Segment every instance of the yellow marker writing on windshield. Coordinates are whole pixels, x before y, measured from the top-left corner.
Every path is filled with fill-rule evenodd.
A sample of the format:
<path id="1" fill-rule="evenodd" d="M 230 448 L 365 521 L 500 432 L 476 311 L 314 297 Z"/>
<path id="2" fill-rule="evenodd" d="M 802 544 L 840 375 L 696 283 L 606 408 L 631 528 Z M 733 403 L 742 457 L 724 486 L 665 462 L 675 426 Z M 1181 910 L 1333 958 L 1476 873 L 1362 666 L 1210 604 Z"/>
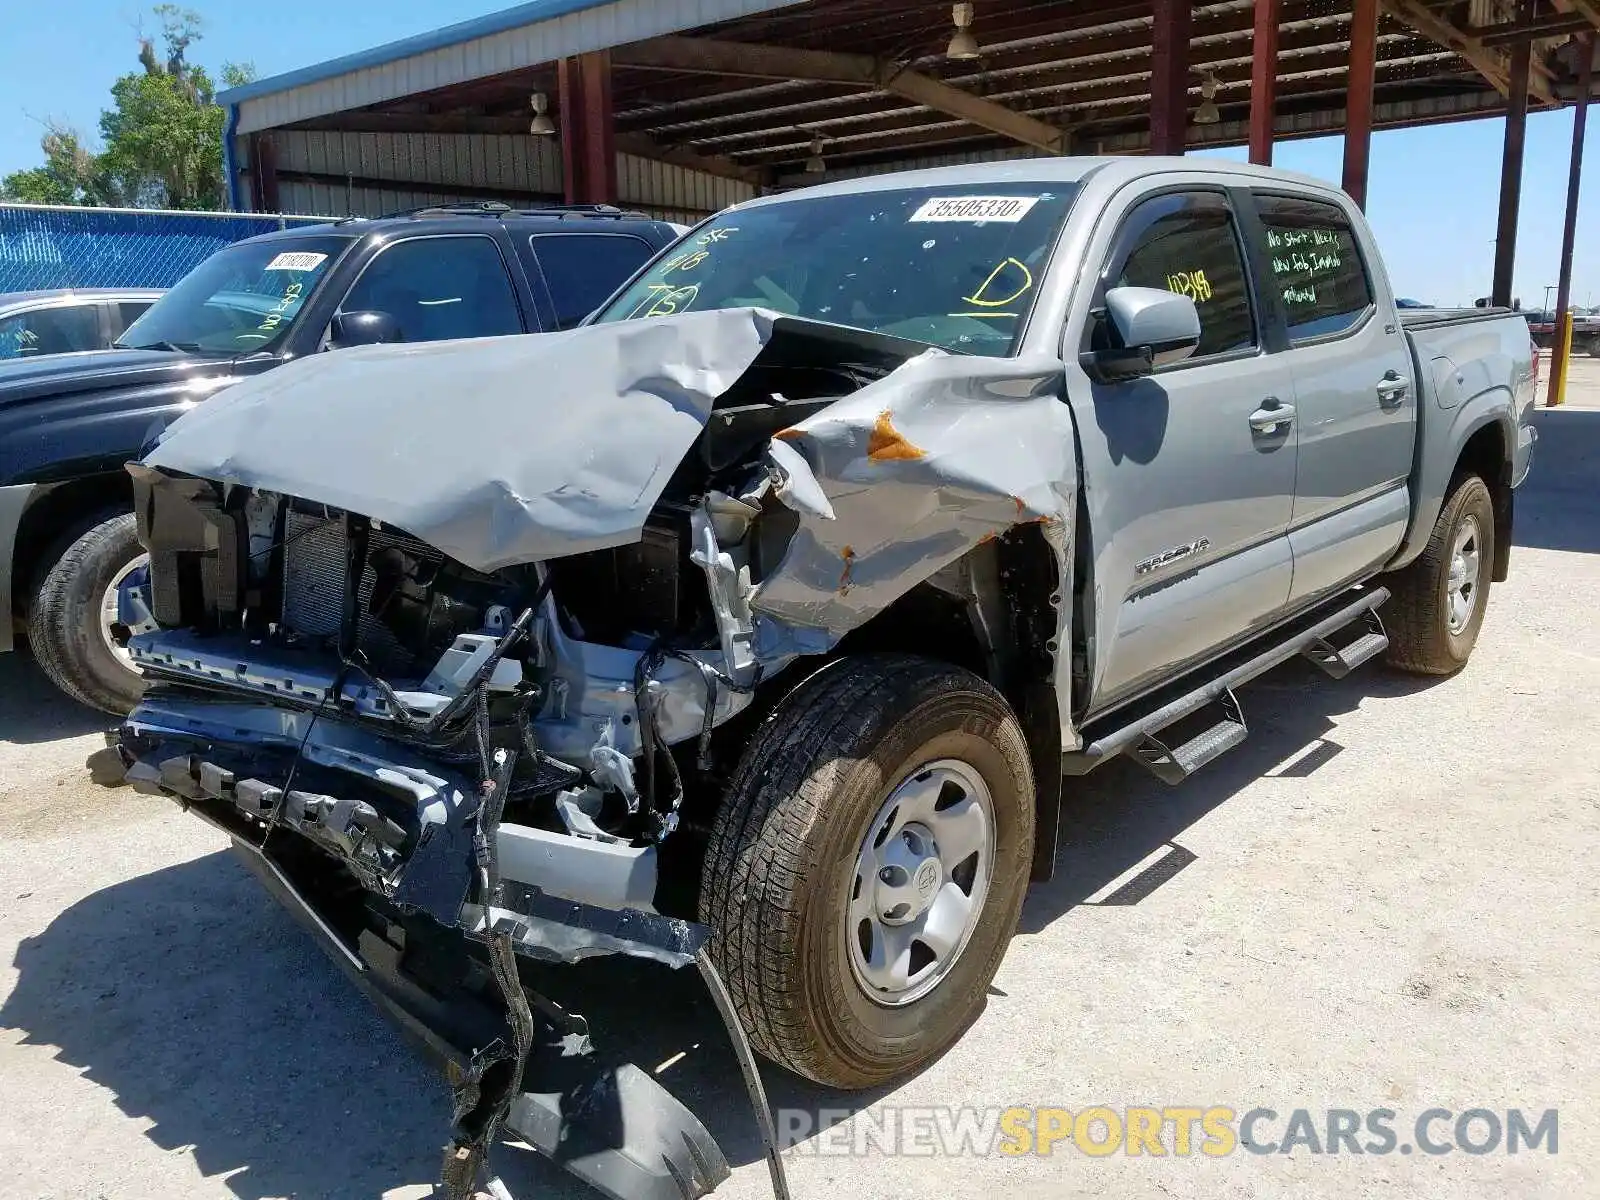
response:
<path id="1" fill-rule="evenodd" d="M 694 269 L 709 257 L 709 251 L 699 250 L 680 256 L 668 262 L 662 274 L 669 273 L 674 270 L 678 270 L 686 272 Z"/>
<path id="2" fill-rule="evenodd" d="M 646 295 L 632 312 L 629 317 L 651 317 L 671 315 L 692 305 L 699 292 L 699 285 L 679 287 L 663 284 L 650 284 Z"/>
<path id="3" fill-rule="evenodd" d="M 961 297 L 965 301 L 982 308 L 998 308 L 1014 302 L 1032 287 L 1034 281 L 1030 271 L 1022 262 L 1013 257 L 1008 257 L 997 266 L 973 295 Z M 1010 266 L 1021 272 L 1023 282 L 1011 293 L 1000 298 L 984 299 L 985 293 L 994 286 L 999 278 Z"/>

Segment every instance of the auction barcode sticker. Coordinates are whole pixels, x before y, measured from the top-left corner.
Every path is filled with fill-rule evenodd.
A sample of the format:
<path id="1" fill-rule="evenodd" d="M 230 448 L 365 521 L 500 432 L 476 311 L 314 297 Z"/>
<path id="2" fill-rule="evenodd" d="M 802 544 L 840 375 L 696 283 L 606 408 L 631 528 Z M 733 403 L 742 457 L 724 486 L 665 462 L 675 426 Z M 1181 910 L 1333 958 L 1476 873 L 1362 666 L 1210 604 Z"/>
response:
<path id="1" fill-rule="evenodd" d="M 329 257 L 325 253 L 309 252 L 285 252 L 279 254 L 270 261 L 265 269 L 271 271 L 309 271 L 314 270 Z"/>
<path id="2" fill-rule="evenodd" d="M 1039 197 L 1011 196 L 953 196 L 928 200 L 908 218 L 912 222 L 993 222 L 1017 223 L 1038 203 Z"/>

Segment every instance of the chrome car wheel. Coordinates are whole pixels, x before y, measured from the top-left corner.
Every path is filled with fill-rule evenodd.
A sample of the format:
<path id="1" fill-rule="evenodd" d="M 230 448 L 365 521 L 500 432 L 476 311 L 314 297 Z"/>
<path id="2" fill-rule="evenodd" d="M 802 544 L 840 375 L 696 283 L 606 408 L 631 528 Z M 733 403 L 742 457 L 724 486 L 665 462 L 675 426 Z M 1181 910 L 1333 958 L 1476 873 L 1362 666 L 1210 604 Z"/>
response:
<path id="1" fill-rule="evenodd" d="M 995 817 L 990 791 L 976 770 L 964 762 L 946 758 L 923 766 L 896 787 L 869 826 L 858 853 L 845 929 L 853 975 L 873 1002 L 893 1007 L 911 1004 L 936 988 L 960 957 L 981 917 L 993 868 Z"/>
<path id="2" fill-rule="evenodd" d="M 126 626 L 130 634 L 147 632 L 156 628 L 156 624 L 141 598 L 134 601 L 135 613 L 126 614 L 136 618 L 130 621 L 123 620 L 119 602 L 120 593 L 133 576 L 141 572 L 147 572 L 150 560 L 146 553 L 130 561 L 115 574 L 103 592 L 100 607 L 99 633 L 107 648 L 124 668 L 137 673 L 129 650 L 117 642 L 113 628 L 120 623 Z"/>
<path id="3" fill-rule="evenodd" d="M 1481 537 L 1476 519 L 1468 514 L 1463 520 L 1457 531 L 1452 548 L 1447 585 L 1447 598 L 1449 609 L 1448 624 L 1451 634 L 1459 634 L 1471 620 L 1478 601 L 1481 565 L 1480 543 Z"/>

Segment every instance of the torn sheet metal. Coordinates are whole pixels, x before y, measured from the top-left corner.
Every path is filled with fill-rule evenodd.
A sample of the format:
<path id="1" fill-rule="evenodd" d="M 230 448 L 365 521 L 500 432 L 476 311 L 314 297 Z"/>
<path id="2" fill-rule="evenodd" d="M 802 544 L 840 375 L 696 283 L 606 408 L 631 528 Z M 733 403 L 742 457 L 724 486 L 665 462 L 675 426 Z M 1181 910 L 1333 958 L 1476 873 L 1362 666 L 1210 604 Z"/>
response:
<path id="1" fill-rule="evenodd" d="M 777 569 L 753 590 L 758 651 L 764 660 L 790 653 L 820 653 L 916 585 L 990 538 L 1031 520 L 1047 523 L 1047 538 L 1064 559 L 1075 501 L 1076 473 L 1072 416 L 1060 397 L 1062 364 L 1053 358 L 987 358 L 931 351 L 778 435 L 776 462 L 786 480 L 778 496 L 801 514 L 800 526 Z"/>
<path id="2" fill-rule="evenodd" d="M 673 472 L 700 434 L 716 397 L 729 389 L 759 355 L 780 317 L 758 309 L 733 309 L 587 327 L 561 333 L 410 345 L 378 345 L 313 356 L 235 385 L 177 420 L 145 460 L 147 465 L 333 505 L 398 527 L 480 571 L 633 542 Z"/>

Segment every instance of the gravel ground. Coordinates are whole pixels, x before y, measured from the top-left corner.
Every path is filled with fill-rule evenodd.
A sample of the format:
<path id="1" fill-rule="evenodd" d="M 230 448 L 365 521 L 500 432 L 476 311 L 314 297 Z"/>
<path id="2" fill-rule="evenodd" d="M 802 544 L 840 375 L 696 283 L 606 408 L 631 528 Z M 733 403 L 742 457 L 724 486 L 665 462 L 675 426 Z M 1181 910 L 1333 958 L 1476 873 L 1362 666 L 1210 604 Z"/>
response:
<path id="1" fill-rule="evenodd" d="M 1559 1153 L 1089 1157 L 1065 1143 L 1050 1156 L 827 1156 L 804 1140 L 787 1155 L 797 1198 L 970 1196 L 1333 1197 L 1600 1195 L 1594 1048 L 1600 1036 L 1600 776 L 1587 754 L 1600 675 L 1600 406 L 1599 362 L 1578 360 L 1572 407 L 1538 414 L 1543 437 L 1520 507 L 1511 581 L 1496 588 L 1471 668 L 1447 682 L 1421 682 L 1368 669 L 1333 685 L 1298 664 L 1274 672 L 1242 693 L 1251 740 L 1174 791 L 1120 762 L 1072 786 L 1056 880 L 1035 890 L 982 1018 L 944 1059 L 895 1091 L 855 1097 L 824 1093 L 768 1069 L 775 1104 L 881 1120 L 897 1106 L 1222 1106 L 1277 1110 L 1276 1138 L 1292 1110 L 1394 1108 L 1401 1135 L 1424 1108 L 1559 1110 Z M 420 1197 L 428 1194 L 449 1115 L 445 1087 L 224 851 L 223 840 L 167 802 L 91 787 L 81 766 L 103 721 L 57 698 L 24 658 L 0 657 L 0 1112 L 0 1198 Z M 725 1038 L 692 980 L 629 965 L 601 964 L 561 980 L 598 1029 L 632 1024 L 628 1049 L 703 1115 L 736 1163 L 730 1198 L 770 1194 Z M 591 1196 L 528 1152 L 503 1148 L 498 1160 L 518 1197 Z"/>

